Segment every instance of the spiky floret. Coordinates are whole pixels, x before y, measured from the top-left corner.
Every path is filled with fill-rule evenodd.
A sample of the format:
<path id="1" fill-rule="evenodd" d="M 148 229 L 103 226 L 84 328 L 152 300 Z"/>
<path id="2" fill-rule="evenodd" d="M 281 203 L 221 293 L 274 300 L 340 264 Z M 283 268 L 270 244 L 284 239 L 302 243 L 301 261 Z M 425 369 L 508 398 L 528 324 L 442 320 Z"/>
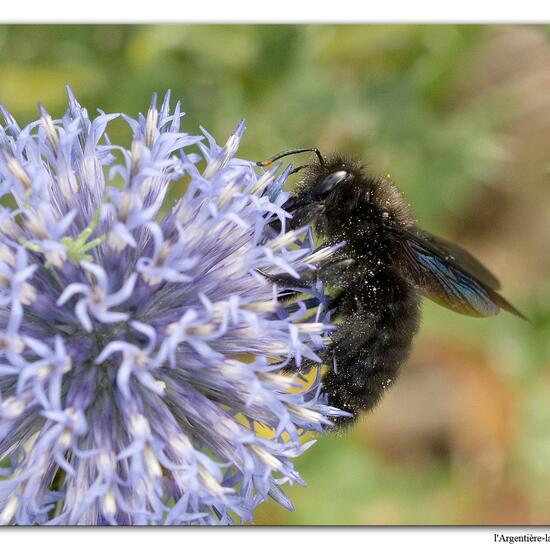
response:
<path id="1" fill-rule="evenodd" d="M 268 224 L 278 217 L 284 229 L 286 193 L 281 191 L 286 172 L 256 173 L 252 163 L 234 158 L 245 128 L 242 122 L 223 148 L 205 131 L 198 137 L 180 131 L 180 104 L 170 111 L 168 93 L 159 110 L 154 97 L 146 117 L 102 113 L 91 119 L 69 90 L 69 109 L 56 121 L 40 106 L 40 119 L 23 128 L 2 108 L 5 123 L 0 129 L 0 304 L 0 457 L 4 462 L 0 484 L 0 522 L 23 524 L 149 524 L 226 523 L 251 520 L 255 506 L 270 496 L 285 506 L 291 506 L 280 487 L 284 483 L 302 482 L 291 461 L 309 446 L 302 436 L 311 430 L 322 431 L 336 411 L 324 405 L 318 378 L 308 389 L 299 380 L 278 373 L 290 360 L 315 359 L 328 327 L 321 310 L 312 319 L 302 306 L 290 315 L 278 300 L 283 289 L 272 286 L 262 274 L 288 273 L 297 278 L 327 254 L 314 251 L 308 229 L 271 235 Z M 121 115 L 132 129 L 131 148 L 111 144 L 105 133 L 108 122 Z M 182 179 L 188 186 L 177 203 L 165 209 L 168 188 Z"/>

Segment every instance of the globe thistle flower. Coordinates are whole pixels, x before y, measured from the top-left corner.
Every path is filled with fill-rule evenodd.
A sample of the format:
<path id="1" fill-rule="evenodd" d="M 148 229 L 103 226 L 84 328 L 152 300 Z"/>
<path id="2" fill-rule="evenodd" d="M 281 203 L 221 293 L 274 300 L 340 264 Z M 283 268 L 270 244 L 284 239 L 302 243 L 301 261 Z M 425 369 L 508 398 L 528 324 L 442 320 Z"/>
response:
<path id="1" fill-rule="evenodd" d="M 112 144 L 105 133 L 108 123 L 119 115 L 102 113 L 91 119 L 69 90 L 69 108 L 60 120 L 55 120 L 40 106 L 40 118 L 22 129 L 4 108 L 0 137 L 0 458 L 0 524 L 219 524 L 252 520 L 255 506 L 270 497 L 287 507 L 292 506 L 280 487 L 287 483 L 303 483 L 291 460 L 312 445 L 303 436 L 331 425 L 329 418 L 340 413 L 326 405 L 318 377 L 309 388 L 296 376 L 283 375 L 279 370 L 290 362 L 317 361 L 328 327 L 322 287 L 310 291 L 320 305 L 313 315 L 305 302 L 286 308 L 280 299 L 285 290 L 272 285 L 266 275 L 286 272 L 297 278 L 332 253 L 332 248 L 315 251 L 309 230 L 285 231 L 283 182 L 288 171 L 257 173 L 253 163 L 234 158 L 245 127 L 241 122 L 223 148 L 206 132 L 197 137 L 180 131 L 180 103 L 170 112 L 168 93 L 159 110 L 154 97 L 147 114 L 136 120 L 121 114 L 132 130 L 131 149 Z M 187 183 L 186 191 L 169 209 L 164 207 L 170 186 L 179 180 Z"/>

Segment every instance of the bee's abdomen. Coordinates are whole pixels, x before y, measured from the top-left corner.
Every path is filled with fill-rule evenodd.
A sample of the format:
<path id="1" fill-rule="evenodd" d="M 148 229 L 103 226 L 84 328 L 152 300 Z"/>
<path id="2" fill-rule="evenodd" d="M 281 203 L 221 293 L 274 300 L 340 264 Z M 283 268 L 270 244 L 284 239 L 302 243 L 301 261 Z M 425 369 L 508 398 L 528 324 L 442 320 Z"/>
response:
<path id="1" fill-rule="evenodd" d="M 419 297 L 413 289 L 401 281 L 393 281 L 393 300 L 379 302 L 375 300 L 370 303 L 362 301 L 358 306 L 349 309 L 334 336 L 331 350 L 337 366 L 323 378 L 324 391 L 331 405 L 352 413 L 355 417 L 337 419 L 337 424 L 344 424 L 354 420 L 361 411 L 368 411 L 375 406 L 385 391 L 396 379 L 399 368 L 408 356 L 413 338 L 419 324 Z M 356 296 L 350 297 L 357 303 Z"/>

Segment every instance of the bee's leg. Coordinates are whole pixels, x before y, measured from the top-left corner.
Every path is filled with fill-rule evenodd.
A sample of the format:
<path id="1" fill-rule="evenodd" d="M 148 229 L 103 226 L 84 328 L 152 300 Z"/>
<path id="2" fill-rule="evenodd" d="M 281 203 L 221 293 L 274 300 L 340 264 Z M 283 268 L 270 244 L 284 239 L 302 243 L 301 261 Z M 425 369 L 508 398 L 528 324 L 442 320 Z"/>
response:
<path id="1" fill-rule="evenodd" d="M 307 310 L 318 307 L 321 302 L 318 297 L 314 297 L 303 300 L 286 305 L 285 308 L 286 311 L 291 314 L 299 310 L 300 306 L 299 305 L 300 303 L 304 305 Z M 281 300 L 284 303 L 300 294 L 300 293 L 296 291 L 291 294 L 282 297 Z"/>
<path id="2" fill-rule="evenodd" d="M 347 270 L 355 265 L 355 260 L 349 258 L 345 258 L 323 264 L 318 270 L 309 272 L 307 277 L 299 280 L 305 283 L 299 288 L 296 287 L 297 280 L 292 278 L 288 275 L 269 277 L 274 283 L 288 288 L 279 297 L 283 303 L 287 303 L 302 294 L 312 293 L 312 289 L 319 279 L 334 286 L 341 286 L 345 281 Z M 308 309 L 316 307 L 323 302 L 325 310 L 335 310 L 337 313 L 344 294 L 341 290 L 335 295 L 330 297 L 327 303 L 320 294 L 301 301 Z M 290 313 L 297 311 L 299 306 L 297 304 L 289 304 L 285 309 Z"/>
<path id="3" fill-rule="evenodd" d="M 317 272 L 313 270 L 302 273 L 299 279 L 287 274 L 270 275 L 258 270 L 267 280 L 283 288 L 297 291 L 310 288 L 317 280 Z"/>
<path id="4" fill-rule="evenodd" d="M 349 272 L 352 268 L 356 266 L 357 262 L 354 258 L 348 257 L 341 257 L 330 261 L 326 261 L 317 269 L 318 277 L 325 283 L 331 284 L 338 286 L 341 279 L 341 276 Z"/>
<path id="5" fill-rule="evenodd" d="M 356 261 L 352 258 L 340 258 L 322 263 L 317 269 L 304 271 L 300 274 L 299 280 L 287 274 L 273 275 L 262 273 L 267 279 L 282 287 L 298 291 L 310 288 L 319 280 L 332 284 L 336 284 L 336 280 L 346 271 L 355 265 Z"/>
<path id="6" fill-rule="evenodd" d="M 340 278 L 344 272 L 356 263 L 354 259 L 350 258 L 340 258 L 323 263 L 318 269 L 305 272 L 299 280 L 294 278 L 287 274 L 281 275 L 263 275 L 268 279 L 276 284 L 290 290 L 285 290 L 281 297 L 281 301 L 286 302 L 304 293 L 311 293 L 315 284 L 320 280 L 333 284 Z M 282 371 L 286 373 L 299 372 L 308 372 L 312 367 L 319 366 L 319 363 L 306 360 L 298 367 L 293 359 Z M 340 292 L 334 296 L 330 297 L 325 305 L 326 310 L 337 310 L 345 293 Z M 303 301 L 307 310 L 317 306 L 322 302 L 320 298 L 314 296 Z M 322 352 L 322 361 L 332 366 L 333 358 L 333 354 L 332 349 L 328 348 Z M 299 306 L 296 304 L 289 304 L 285 309 L 290 313 L 296 312 Z"/>
<path id="7" fill-rule="evenodd" d="M 334 355 L 333 344 L 330 344 L 318 353 L 321 359 L 321 363 L 305 359 L 298 368 L 294 360 L 281 370 L 286 373 L 296 373 L 294 372 L 306 373 L 314 367 L 319 367 L 322 365 L 332 366 L 334 361 Z M 343 292 L 330 297 L 326 306 L 326 310 L 337 310 L 342 298 Z M 304 301 L 309 310 L 309 303 L 311 307 L 315 307 L 319 305 L 319 301 L 314 297 Z M 293 304 L 286 308 L 290 312 L 295 311 L 294 304 Z"/>
<path id="8" fill-rule="evenodd" d="M 316 362 L 309 359 L 304 359 L 298 368 L 293 358 L 285 367 L 281 368 L 280 372 L 284 374 L 294 374 L 298 373 L 302 374 L 306 374 L 313 368 L 321 366 L 321 363 Z"/>

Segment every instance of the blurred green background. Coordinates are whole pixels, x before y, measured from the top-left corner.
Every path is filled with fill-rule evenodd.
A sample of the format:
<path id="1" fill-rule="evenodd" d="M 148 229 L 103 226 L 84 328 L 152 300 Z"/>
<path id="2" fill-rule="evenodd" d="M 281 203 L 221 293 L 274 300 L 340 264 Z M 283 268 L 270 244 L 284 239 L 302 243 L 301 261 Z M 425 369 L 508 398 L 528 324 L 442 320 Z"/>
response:
<path id="1" fill-rule="evenodd" d="M 54 116 L 66 109 L 65 84 L 70 83 L 80 102 L 92 113 L 98 108 L 135 114 L 146 111 L 151 93 L 169 90 L 183 102 L 188 132 L 196 132 L 200 123 L 223 142 L 241 117 L 247 119 L 248 129 L 239 155 L 258 160 L 290 147 L 317 146 L 324 152 L 338 151 L 362 157 L 374 173 L 390 173 L 414 206 L 421 226 L 457 241 L 477 255 L 501 278 L 506 296 L 531 319 L 531 325 L 506 314 L 486 320 L 463 317 L 424 302 L 424 320 L 410 360 L 397 383 L 380 406 L 349 433 L 324 437 L 296 463 L 309 486 L 288 489 L 297 509 L 292 514 L 269 502 L 259 507 L 256 517 L 259 524 L 550 524 L 550 93 L 550 32 L 546 26 L 268 26 L 45 26 L 0 26 L 0 99 L 23 124 L 37 117 L 36 103 L 41 100 Z M 109 133 L 113 141 L 130 139 L 124 125 L 115 122 Z"/>

